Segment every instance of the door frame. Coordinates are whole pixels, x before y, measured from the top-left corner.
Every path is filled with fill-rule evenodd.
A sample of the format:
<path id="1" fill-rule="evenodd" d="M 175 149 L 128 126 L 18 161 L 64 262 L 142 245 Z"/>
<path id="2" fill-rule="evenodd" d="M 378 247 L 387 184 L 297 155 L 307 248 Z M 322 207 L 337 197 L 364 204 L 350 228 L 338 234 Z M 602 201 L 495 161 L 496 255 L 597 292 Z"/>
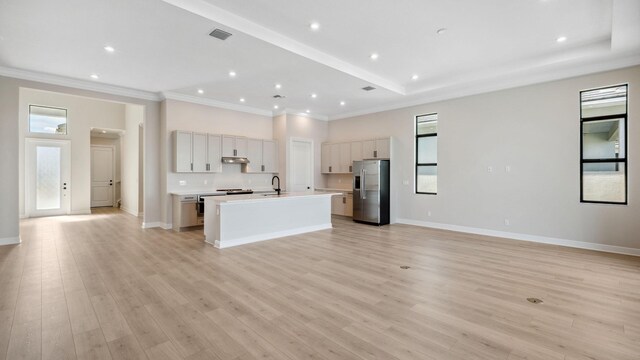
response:
<path id="1" fill-rule="evenodd" d="M 112 167 L 111 171 L 112 175 L 112 179 L 114 179 L 113 184 L 111 191 L 111 200 L 112 204 L 111 207 L 116 207 L 116 198 L 115 200 L 117 182 L 115 177 L 116 173 L 116 162 L 115 155 L 116 157 L 115 145 L 96 145 L 90 144 L 90 168 L 89 172 L 90 188 L 90 208 L 93 208 L 92 203 L 92 190 L 93 176 L 92 172 L 93 166 L 93 159 L 92 155 L 93 148 L 107 148 L 111 149 L 112 153 Z"/>
<path id="2" fill-rule="evenodd" d="M 287 171 L 286 181 L 287 187 L 287 191 L 291 191 L 292 187 L 291 178 L 292 180 L 292 167 L 291 154 L 293 147 L 293 142 L 302 142 L 309 143 L 310 147 L 310 187 L 311 187 L 310 191 L 315 191 L 315 152 L 314 141 L 313 139 L 297 137 L 291 137 L 287 143 L 286 155 Z"/>
<path id="3" fill-rule="evenodd" d="M 32 137 L 26 137 L 24 143 L 25 148 L 24 165 L 24 210 L 26 218 L 35 217 L 53 216 L 58 215 L 69 215 L 71 212 L 71 205 L 72 187 L 71 178 L 72 174 L 71 167 L 71 140 L 63 139 L 36 138 Z M 32 168 L 35 164 L 35 154 L 31 151 L 31 146 L 37 147 L 38 143 L 45 144 L 57 144 L 61 145 L 61 163 L 66 161 L 68 169 L 68 190 L 66 198 L 61 200 L 61 211 L 54 210 L 50 211 L 45 210 L 39 211 L 32 207 L 32 202 L 35 198 L 34 190 L 35 186 L 35 174 Z M 60 177 L 64 177 L 63 173 Z"/>

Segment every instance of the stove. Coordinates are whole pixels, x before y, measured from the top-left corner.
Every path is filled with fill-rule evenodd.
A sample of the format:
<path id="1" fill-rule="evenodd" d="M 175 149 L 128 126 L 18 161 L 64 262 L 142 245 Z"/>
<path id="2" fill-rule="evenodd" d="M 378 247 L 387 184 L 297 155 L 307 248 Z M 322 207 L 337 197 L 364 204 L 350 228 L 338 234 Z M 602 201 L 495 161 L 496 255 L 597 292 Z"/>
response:
<path id="1" fill-rule="evenodd" d="M 216 191 L 222 192 L 226 192 L 227 195 L 231 195 L 248 194 L 253 194 L 253 190 L 251 189 L 243 189 L 235 188 L 231 188 L 229 189 L 217 189 Z"/>

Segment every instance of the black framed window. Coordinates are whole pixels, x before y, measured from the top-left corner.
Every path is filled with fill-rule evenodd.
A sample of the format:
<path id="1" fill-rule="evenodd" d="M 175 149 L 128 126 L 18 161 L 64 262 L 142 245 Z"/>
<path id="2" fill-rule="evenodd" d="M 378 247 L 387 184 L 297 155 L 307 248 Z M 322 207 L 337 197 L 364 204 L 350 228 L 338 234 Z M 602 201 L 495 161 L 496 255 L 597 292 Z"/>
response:
<path id="1" fill-rule="evenodd" d="M 416 116 L 416 165 L 415 192 L 421 194 L 437 194 L 437 145 L 438 141 L 437 132 L 438 113 L 421 115 Z"/>
<path id="2" fill-rule="evenodd" d="M 590 203 L 627 204 L 627 113 L 628 85 L 617 85 L 608 87 L 581 91 L 580 95 L 581 109 L 580 113 L 581 125 L 580 194 L 581 202 Z"/>

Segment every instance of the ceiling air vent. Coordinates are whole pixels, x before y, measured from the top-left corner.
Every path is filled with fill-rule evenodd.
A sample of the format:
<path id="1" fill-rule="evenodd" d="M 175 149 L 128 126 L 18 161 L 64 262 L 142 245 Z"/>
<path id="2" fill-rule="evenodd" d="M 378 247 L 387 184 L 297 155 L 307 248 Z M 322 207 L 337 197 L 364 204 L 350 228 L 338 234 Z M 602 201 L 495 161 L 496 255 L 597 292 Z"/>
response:
<path id="1" fill-rule="evenodd" d="M 220 29 L 214 29 L 209 35 L 213 37 L 221 40 L 225 40 L 233 34 L 227 32 Z"/>
<path id="2" fill-rule="evenodd" d="M 272 96 L 274 97 L 272 98 L 278 99 L 282 99 L 286 98 L 286 96 L 282 96 L 282 95 L 277 94 Z"/>
<path id="3" fill-rule="evenodd" d="M 371 86 L 365 86 L 367 87 L 363 87 L 362 90 L 366 91 L 370 91 L 375 90 L 375 88 Z"/>

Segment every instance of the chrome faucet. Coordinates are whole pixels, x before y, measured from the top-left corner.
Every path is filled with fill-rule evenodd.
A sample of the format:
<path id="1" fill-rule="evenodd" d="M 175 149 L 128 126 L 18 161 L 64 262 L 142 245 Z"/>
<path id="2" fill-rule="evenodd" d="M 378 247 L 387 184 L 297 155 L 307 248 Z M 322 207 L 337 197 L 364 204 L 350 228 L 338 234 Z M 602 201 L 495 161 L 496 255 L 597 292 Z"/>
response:
<path id="1" fill-rule="evenodd" d="M 280 179 L 277 175 L 272 177 L 272 186 L 274 185 L 274 181 L 275 179 L 279 180 L 276 182 L 278 183 L 277 188 L 273 189 L 277 192 L 277 194 L 279 197 L 281 192 L 280 183 Z"/>

